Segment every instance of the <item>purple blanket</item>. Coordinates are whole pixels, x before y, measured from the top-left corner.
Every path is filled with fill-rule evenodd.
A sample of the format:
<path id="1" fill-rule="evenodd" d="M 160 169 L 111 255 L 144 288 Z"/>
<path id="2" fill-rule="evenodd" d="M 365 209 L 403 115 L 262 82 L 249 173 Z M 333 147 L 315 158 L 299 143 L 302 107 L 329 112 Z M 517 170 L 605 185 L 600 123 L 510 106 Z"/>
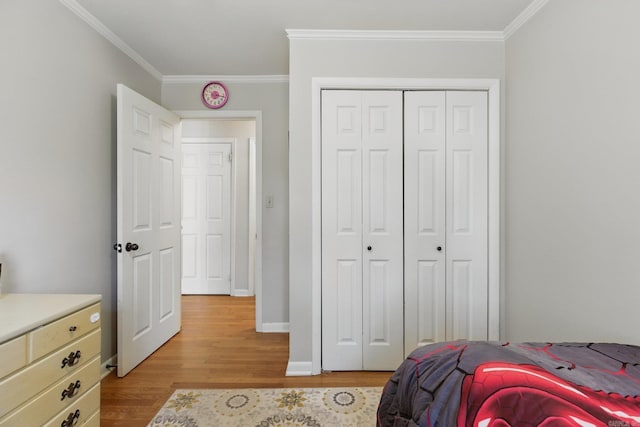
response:
<path id="1" fill-rule="evenodd" d="M 457 426 L 502 427 L 513 426 L 640 427 L 640 347 L 628 345 L 599 343 L 525 343 L 517 344 L 486 342 L 455 341 L 435 344 L 418 348 L 402 363 L 385 386 L 378 409 L 378 426 Z"/>

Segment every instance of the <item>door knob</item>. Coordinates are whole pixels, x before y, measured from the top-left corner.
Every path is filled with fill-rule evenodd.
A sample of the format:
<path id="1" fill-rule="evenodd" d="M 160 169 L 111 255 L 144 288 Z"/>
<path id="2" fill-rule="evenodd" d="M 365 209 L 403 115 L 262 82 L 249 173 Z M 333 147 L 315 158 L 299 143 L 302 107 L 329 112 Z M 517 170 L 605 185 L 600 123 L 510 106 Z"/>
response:
<path id="1" fill-rule="evenodd" d="M 370 251 L 372 250 L 372 246 L 367 246 L 367 250 Z"/>
<path id="2" fill-rule="evenodd" d="M 125 249 L 127 252 L 134 251 L 138 250 L 139 248 L 138 244 L 134 243 L 132 243 L 128 242 L 125 247 Z"/>
<path id="3" fill-rule="evenodd" d="M 436 249 L 438 250 L 436 251 L 440 251 L 438 252 L 442 251 L 442 247 L 440 246 L 439 245 Z"/>

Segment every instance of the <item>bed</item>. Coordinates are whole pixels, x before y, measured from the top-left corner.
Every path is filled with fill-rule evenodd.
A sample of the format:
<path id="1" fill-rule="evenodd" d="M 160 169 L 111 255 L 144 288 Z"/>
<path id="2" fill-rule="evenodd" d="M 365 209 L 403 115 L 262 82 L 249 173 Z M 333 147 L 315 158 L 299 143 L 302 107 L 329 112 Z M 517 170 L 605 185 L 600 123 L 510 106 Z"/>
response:
<path id="1" fill-rule="evenodd" d="M 605 343 L 513 343 L 454 341 L 423 346 L 412 352 L 392 375 L 383 390 L 377 413 L 377 426 L 442 426 L 446 427 L 571 426 L 640 427 L 640 346 Z"/>

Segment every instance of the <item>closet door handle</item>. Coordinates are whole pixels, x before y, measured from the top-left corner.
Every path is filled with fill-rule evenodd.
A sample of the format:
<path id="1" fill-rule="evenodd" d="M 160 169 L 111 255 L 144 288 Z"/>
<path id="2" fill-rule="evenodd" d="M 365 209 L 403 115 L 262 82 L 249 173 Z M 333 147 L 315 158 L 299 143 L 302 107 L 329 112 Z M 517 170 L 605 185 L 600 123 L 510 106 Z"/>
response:
<path id="1" fill-rule="evenodd" d="M 436 248 L 438 252 L 441 252 L 442 251 L 442 247 L 440 246 L 439 246 Z"/>
<path id="2" fill-rule="evenodd" d="M 370 251 L 372 251 L 372 246 L 367 246 L 367 250 Z"/>

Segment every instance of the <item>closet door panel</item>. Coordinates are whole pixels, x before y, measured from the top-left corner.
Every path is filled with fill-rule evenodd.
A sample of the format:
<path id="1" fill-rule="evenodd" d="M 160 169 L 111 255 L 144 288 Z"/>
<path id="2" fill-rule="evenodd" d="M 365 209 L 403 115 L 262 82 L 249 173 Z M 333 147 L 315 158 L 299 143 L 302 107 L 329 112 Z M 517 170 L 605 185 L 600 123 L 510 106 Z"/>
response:
<path id="1" fill-rule="evenodd" d="M 361 93 L 354 91 L 323 91 L 322 96 L 322 278 L 322 359 L 323 369 L 334 370 L 362 370 L 362 308 L 363 304 L 362 287 L 362 119 Z"/>
<path id="2" fill-rule="evenodd" d="M 405 353 L 407 354 L 419 346 L 445 340 L 445 335 L 445 227 L 445 132 L 446 126 L 445 91 L 411 91 L 404 94 L 404 224 L 405 286 Z"/>
<path id="3" fill-rule="evenodd" d="M 362 155 L 363 165 L 363 196 L 362 200 L 363 218 L 363 316 L 364 320 L 363 337 L 363 369 L 368 370 L 395 370 L 404 358 L 403 335 L 403 208 L 402 187 L 403 183 L 402 134 L 402 91 L 371 91 L 362 93 L 363 116 Z"/>
<path id="4" fill-rule="evenodd" d="M 447 230 L 446 273 L 449 284 L 447 288 L 447 339 L 487 340 L 488 323 L 487 313 L 488 293 L 487 267 L 488 259 L 487 247 L 488 227 L 487 202 L 488 198 L 487 131 L 487 92 L 466 92 L 448 91 L 446 95 L 447 115 L 448 119 L 446 134 L 447 143 L 446 168 L 447 214 Z"/>

